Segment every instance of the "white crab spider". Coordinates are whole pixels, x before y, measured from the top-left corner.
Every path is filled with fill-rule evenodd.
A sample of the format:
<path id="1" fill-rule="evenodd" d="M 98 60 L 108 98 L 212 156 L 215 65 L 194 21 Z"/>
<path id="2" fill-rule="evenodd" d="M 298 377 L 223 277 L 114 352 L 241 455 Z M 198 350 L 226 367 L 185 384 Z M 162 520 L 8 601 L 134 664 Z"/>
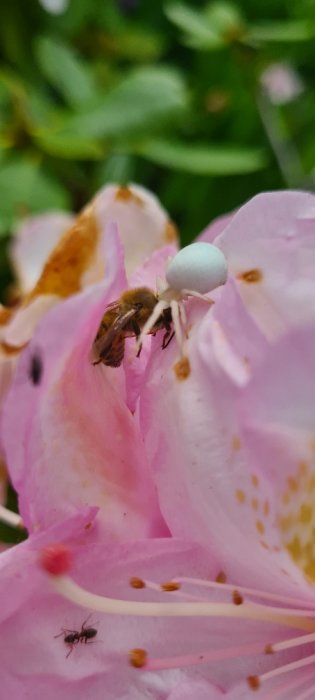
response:
<path id="1" fill-rule="evenodd" d="M 165 309 L 171 308 L 175 334 L 181 353 L 183 348 L 183 333 L 186 323 L 186 314 L 183 302 L 189 297 L 196 297 L 210 304 L 213 302 L 205 295 L 227 281 L 227 263 L 224 255 L 220 249 L 210 243 L 198 242 L 187 246 L 178 252 L 170 261 L 167 267 L 165 278 L 168 286 L 158 289 L 158 301 L 151 315 L 143 328 L 136 345 L 141 348 L 144 337 L 148 334 Z"/>

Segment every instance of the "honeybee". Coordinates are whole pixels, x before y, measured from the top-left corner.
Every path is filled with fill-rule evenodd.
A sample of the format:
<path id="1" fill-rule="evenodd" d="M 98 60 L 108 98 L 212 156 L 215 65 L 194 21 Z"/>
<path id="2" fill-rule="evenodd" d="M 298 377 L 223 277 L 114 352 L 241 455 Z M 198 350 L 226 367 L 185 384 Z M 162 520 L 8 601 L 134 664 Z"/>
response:
<path id="1" fill-rule="evenodd" d="M 93 345 L 94 365 L 101 363 L 111 367 L 116 367 L 120 366 L 124 356 L 126 338 L 133 337 L 139 338 L 142 329 L 150 317 L 158 301 L 158 296 L 150 289 L 146 287 L 139 287 L 122 293 L 119 299 L 109 304 L 102 319 L 96 336 Z M 153 336 L 158 330 L 165 329 L 161 348 L 165 349 L 173 337 L 172 326 L 172 315 L 170 307 L 162 310 L 160 315 L 149 331 Z M 140 355 L 141 345 L 136 356 Z"/>

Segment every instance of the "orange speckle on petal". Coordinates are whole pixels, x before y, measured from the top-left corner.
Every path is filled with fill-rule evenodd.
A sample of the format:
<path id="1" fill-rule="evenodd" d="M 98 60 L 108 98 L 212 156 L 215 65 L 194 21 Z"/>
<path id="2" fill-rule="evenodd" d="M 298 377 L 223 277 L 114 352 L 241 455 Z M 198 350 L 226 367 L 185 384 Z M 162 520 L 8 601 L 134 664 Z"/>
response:
<path id="1" fill-rule="evenodd" d="M 176 227 L 174 223 L 170 221 L 168 221 L 165 226 L 164 233 L 164 239 L 166 243 L 176 243 L 178 240 L 178 232 Z"/>
<path id="2" fill-rule="evenodd" d="M 180 381 L 186 380 L 189 376 L 191 372 L 191 369 L 189 361 L 187 357 L 183 356 L 182 358 L 175 363 L 173 367 L 175 374 L 176 378 Z"/>
<path id="3" fill-rule="evenodd" d="M 235 492 L 236 499 L 240 502 L 238 503 L 244 503 L 246 499 L 246 497 L 244 491 L 240 489 L 237 489 Z"/>
<path id="4" fill-rule="evenodd" d="M 267 517 L 269 515 L 270 511 L 270 504 L 268 500 L 265 500 L 263 508 L 264 515 Z"/>
<path id="5" fill-rule="evenodd" d="M 257 488 L 259 484 L 259 480 L 257 476 L 258 475 L 253 474 L 251 477 L 251 481 L 253 486 Z"/>
<path id="6" fill-rule="evenodd" d="M 256 283 L 261 282 L 263 278 L 263 274 L 261 270 L 257 268 L 254 268 L 238 274 L 237 277 L 241 280 L 247 283 Z"/>
<path id="7" fill-rule="evenodd" d="M 291 477 L 288 477 L 287 481 L 289 488 L 292 492 L 297 492 L 299 487 L 298 482 L 294 477 L 290 476 Z"/>
<path id="8" fill-rule="evenodd" d="M 239 437 L 238 436 L 234 436 L 232 439 L 232 449 L 237 450 L 239 450 L 241 447 L 241 442 Z"/>
<path id="9" fill-rule="evenodd" d="M 265 533 L 265 527 L 262 521 L 261 520 L 257 520 L 256 523 L 256 529 L 259 534 L 262 535 Z"/>
<path id="10" fill-rule="evenodd" d="M 7 307 L 0 305 L 0 325 L 4 325 L 7 324 L 14 314 L 16 310 L 16 308 Z"/>
<path id="11" fill-rule="evenodd" d="M 285 504 L 285 506 L 289 504 L 290 498 L 290 494 L 287 492 L 285 492 L 282 496 L 282 502 L 284 506 Z"/>
<path id="12" fill-rule="evenodd" d="M 309 466 L 307 462 L 305 461 L 301 461 L 298 466 L 298 474 L 300 478 L 306 477 L 308 473 L 309 470 Z"/>
<path id="13" fill-rule="evenodd" d="M 34 288 L 26 300 L 26 303 L 38 295 L 43 294 L 54 294 L 62 297 L 66 297 L 77 292 L 81 289 L 81 283 L 84 272 L 88 269 L 96 254 L 96 250 L 99 237 L 99 231 L 93 209 L 90 205 L 84 209 L 82 213 L 78 216 L 73 224 L 64 234 L 46 262 L 42 274 Z"/>
<path id="14" fill-rule="evenodd" d="M 132 191 L 132 189 L 127 186 L 121 186 L 117 191 L 115 196 L 115 200 L 121 202 L 132 202 L 138 206 L 143 207 L 144 205 L 144 201 L 139 195 Z"/>

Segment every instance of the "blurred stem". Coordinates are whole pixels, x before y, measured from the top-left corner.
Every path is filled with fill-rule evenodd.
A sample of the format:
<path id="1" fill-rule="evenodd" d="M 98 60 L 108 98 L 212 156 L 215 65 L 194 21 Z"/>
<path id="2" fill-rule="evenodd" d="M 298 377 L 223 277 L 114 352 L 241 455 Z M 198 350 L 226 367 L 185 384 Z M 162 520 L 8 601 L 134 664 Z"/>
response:
<path id="1" fill-rule="evenodd" d="M 263 91 L 260 91 L 257 97 L 257 105 L 259 114 L 267 136 L 285 183 L 289 188 L 300 187 L 305 183 L 306 178 L 298 151 L 288 131 L 286 123 L 279 109 L 273 105 Z"/>
<path id="2" fill-rule="evenodd" d="M 234 56 L 246 82 L 248 88 L 256 103 L 258 112 L 266 135 L 277 163 L 285 184 L 289 188 L 307 188 L 314 189 L 314 179 L 312 175 L 306 176 L 299 153 L 288 129 L 287 123 L 279 108 L 272 104 L 267 95 L 262 89 L 259 82 L 259 77 L 261 73 L 259 55 L 256 49 L 249 52 L 249 48 L 239 44 L 234 47 Z"/>

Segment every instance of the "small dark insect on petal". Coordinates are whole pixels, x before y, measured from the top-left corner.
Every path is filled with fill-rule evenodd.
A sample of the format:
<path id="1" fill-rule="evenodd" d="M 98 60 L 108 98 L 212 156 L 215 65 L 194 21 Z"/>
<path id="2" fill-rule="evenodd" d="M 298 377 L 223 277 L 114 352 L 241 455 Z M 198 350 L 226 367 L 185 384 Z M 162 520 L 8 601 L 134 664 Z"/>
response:
<path id="1" fill-rule="evenodd" d="M 41 357 L 38 352 L 34 352 L 31 357 L 30 361 L 29 370 L 29 376 L 32 383 L 36 386 L 40 384 L 43 374 L 43 362 Z"/>

